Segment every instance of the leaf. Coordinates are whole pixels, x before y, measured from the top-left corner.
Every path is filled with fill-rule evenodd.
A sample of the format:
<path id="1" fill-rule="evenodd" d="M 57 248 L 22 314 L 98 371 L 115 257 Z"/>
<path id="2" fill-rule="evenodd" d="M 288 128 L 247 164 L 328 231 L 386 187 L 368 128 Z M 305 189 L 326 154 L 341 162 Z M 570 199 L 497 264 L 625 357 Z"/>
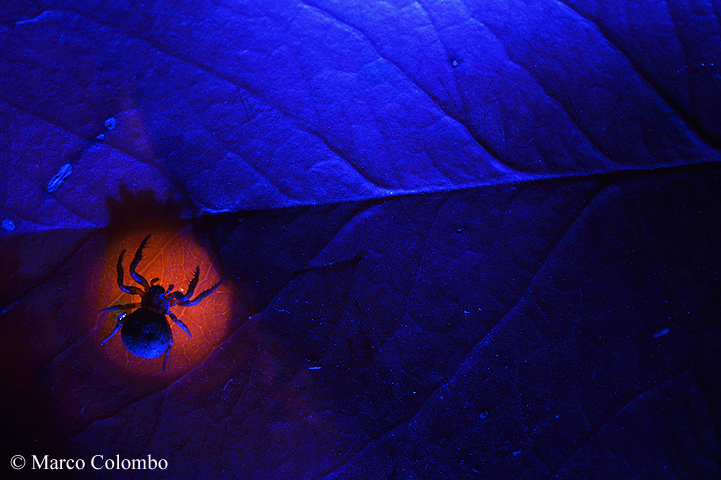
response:
<path id="1" fill-rule="evenodd" d="M 0 381 L 4 385 L 3 452 L 86 460 L 80 478 L 95 474 L 91 459 L 166 459 L 167 470 L 114 470 L 118 477 L 301 478 L 654 478 L 719 476 L 719 343 L 720 137 L 717 14 L 704 2 L 625 5 L 621 2 L 282 2 L 99 4 L 66 0 L 7 6 L 0 14 L 0 100 L 4 175 L 0 213 L 17 227 L 2 234 L 0 300 Z M 172 324 L 174 342 L 165 374 L 160 359 L 137 359 L 115 338 L 101 346 L 116 320 L 99 309 L 135 298 L 117 289 L 116 259 L 125 248 L 125 271 L 142 238 L 152 235 L 138 270 L 166 287 L 185 288 L 197 264 L 201 271 L 199 292 L 222 278 L 223 286 L 197 306 L 177 310 L 193 337 Z"/>

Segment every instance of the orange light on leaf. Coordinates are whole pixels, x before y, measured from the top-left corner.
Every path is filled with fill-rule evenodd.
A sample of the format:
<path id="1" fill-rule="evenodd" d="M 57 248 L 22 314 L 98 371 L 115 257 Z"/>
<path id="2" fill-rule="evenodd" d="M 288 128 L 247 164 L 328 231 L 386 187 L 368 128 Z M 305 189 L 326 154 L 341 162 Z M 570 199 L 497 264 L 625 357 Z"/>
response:
<path id="1" fill-rule="evenodd" d="M 126 250 L 123 261 L 124 285 L 138 285 L 129 274 L 129 267 L 137 249 L 147 234 L 151 235 L 136 270 L 149 281 L 159 278 L 158 284 L 167 289 L 173 283 L 175 291 L 186 292 L 197 265 L 201 270 L 194 297 L 222 279 L 213 259 L 206 250 L 197 244 L 191 232 L 191 226 L 174 224 L 162 228 L 158 225 L 146 230 L 136 231 L 109 241 L 104 257 L 97 265 L 94 277 L 96 281 L 93 303 L 97 311 L 112 305 L 140 302 L 142 297 L 121 292 L 117 283 L 117 261 L 122 250 Z M 167 360 L 166 373 L 162 373 L 163 355 L 152 359 L 146 359 L 135 356 L 126 349 L 121 340 L 121 332 L 116 333 L 105 345 L 99 345 L 113 330 L 121 311 L 99 312 L 95 318 L 96 342 L 102 357 L 126 372 L 143 376 L 175 375 L 186 373 L 202 362 L 225 337 L 235 301 L 234 293 L 226 282 L 198 304 L 190 307 L 174 306 L 170 309 L 190 330 L 192 338 L 168 317 L 174 341 Z M 135 309 L 124 311 L 129 315 Z"/>

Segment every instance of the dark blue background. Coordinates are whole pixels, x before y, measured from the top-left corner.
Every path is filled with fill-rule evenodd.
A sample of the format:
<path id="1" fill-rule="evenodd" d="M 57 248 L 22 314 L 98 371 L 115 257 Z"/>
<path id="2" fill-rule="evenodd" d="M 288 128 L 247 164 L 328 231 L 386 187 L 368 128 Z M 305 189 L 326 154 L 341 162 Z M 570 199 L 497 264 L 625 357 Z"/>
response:
<path id="1" fill-rule="evenodd" d="M 721 3 L 697 1 L 356 1 L 75 2 L 57 1 L 4 2 L 0 10 L 1 214 L 18 228 L 3 232 L 0 266 L 0 372 L 4 463 L 11 455 L 36 453 L 89 460 L 92 455 L 166 458 L 171 478 L 721 478 L 721 410 L 719 313 L 721 309 L 721 87 Z M 227 283 L 242 291 L 253 316 L 232 318 L 228 333 L 203 362 L 186 374 L 139 381 L 103 370 L 97 331 L 84 324 L 86 281 L 116 226 L 149 219 L 158 203 L 163 211 L 192 224 L 197 239 L 215 255 Z M 46 184 L 68 162 L 73 173 L 51 194 Z M 118 478 L 159 478 L 163 472 L 120 472 Z M 118 121 L 113 131 L 103 126 L 110 116 Z M 94 477 L 89 466 L 79 476 Z"/>

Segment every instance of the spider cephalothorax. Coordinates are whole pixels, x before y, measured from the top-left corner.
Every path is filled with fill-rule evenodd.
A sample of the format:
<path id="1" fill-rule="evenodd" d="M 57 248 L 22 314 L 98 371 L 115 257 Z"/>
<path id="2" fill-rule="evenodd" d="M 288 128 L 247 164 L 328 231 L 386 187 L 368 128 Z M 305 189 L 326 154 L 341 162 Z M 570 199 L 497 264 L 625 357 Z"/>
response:
<path id="1" fill-rule="evenodd" d="M 100 344 L 104 344 L 122 328 L 121 338 L 128 351 L 142 358 L 156 358 L 164 352 L 163 370 L 164 372 L 168 356 L 173 343 L 172 331 L 166 316 L 168 316 L 190 336 L 192 336 L 187 326 L 169 310 L 174 306 L 194 306 L 216 290 L 220 282 L 191 299 L 198 282 L 199 266 L 195 270 L 194 277 L 190 280 L 187 293 L 173 292 L 173 284 L 166 289 L 156 283 L 160 280 L 156 277 L 149 282 L 135 270 L 142 258 L 142 252 L 151 235 L 147 235 L 141 243 L 130 265 L 129 271 L 131 276 L 142 288 L 124 285 L 122 262 L 126 249 L 120 253 L 117 266 L 117 284 L 123 292 L 141 296 L 141 301 L 137 303 L 114 305 L 104 309 L 100 312 L 135 309 L 131 314 L 118 316 L 117 323 L 109 336 Z"/>

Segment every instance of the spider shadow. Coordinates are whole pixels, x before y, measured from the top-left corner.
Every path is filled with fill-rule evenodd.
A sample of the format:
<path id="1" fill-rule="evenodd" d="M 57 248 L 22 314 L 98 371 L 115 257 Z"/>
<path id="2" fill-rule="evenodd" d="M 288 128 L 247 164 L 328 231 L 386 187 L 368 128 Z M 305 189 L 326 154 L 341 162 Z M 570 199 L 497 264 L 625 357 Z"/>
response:
<path id="1" fill-rule="evenodd" d="M 184 223 L 181 217 L 184 212 L 184 207 L 180 200 L 169 198 L 163 201 L 156 197 L 155 192 L 149 189 L 142 190 L 135 194 L 123 186 L 119 190 L 119 199 L 108 196 L 106 201 L 109 217 L 108 228 L 108 237 L 148 230 L 157 230 L 158 226 L 179 226 Z"/>

